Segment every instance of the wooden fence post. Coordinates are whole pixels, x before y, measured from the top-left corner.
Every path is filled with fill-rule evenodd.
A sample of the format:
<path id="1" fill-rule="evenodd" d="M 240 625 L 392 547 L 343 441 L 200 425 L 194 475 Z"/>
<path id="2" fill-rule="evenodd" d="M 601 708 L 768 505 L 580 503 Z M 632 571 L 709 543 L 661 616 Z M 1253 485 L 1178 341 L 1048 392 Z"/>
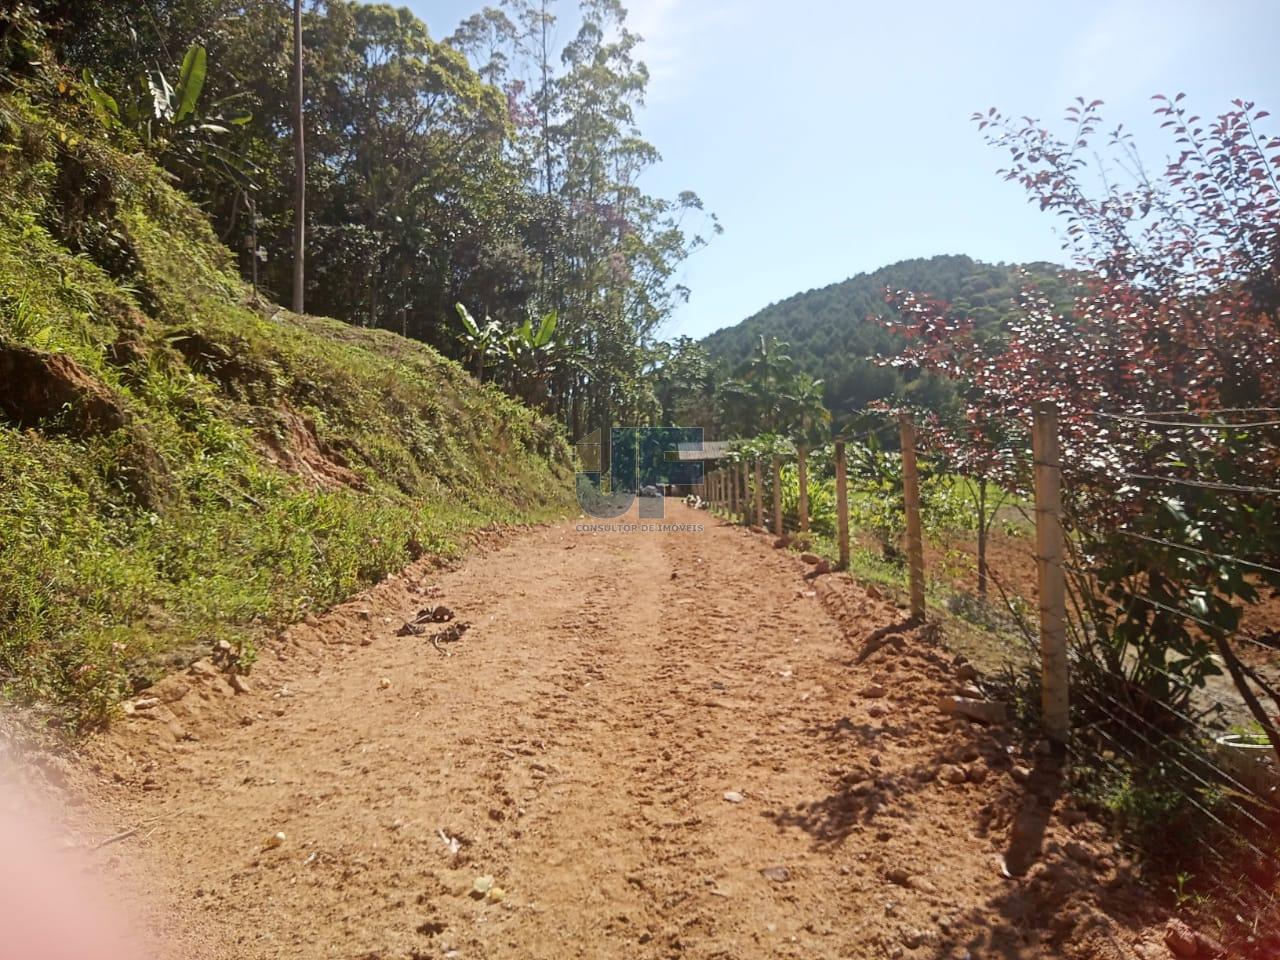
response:
<path id="1" fill-rule="evenodd" d="M 739 522 L 744 526 L 749 524 L 749 486 L 748 469 L 746 461 L 740 461 L 738 465 L 738 473 L 737 477 L 739 486 L 740 498 Z"/>
<path id="2" fill-rule="evenodd" d="M 798 504 L 800 531 L 802 535 L 807 535 L 809 531 L 809 512 L 807 474 L 807 454 L 805 448 L 802 446 L 797 448 L 797 458 L 799 491 Z"/>
<path id="3" fill-rule="evenodd" d="M 763 508 L 762 473 L 761 462 L 758 456 L 754 461 L 753 468 L 754 478 L 754 502 L 755 522 L 756 526 L 764 528 Z"/>
<path id="4" fill-rule="evenodd" d="M 847 570 L 850 562 L 849 521 L 847 491 L 847 470 L 845 445 L 844 441 L 836 441 L 835 446 L 836 472 L 836 488 L 839 560 L 838 569 Z"/>
<path id="5" fill-rule="evenodd" d="M 1064 540 L 1061 522 L 1061 463 L 1058 432 L 1058 410 L 1051 404 L 1043 402 L 1035 406 L 1033 423 L 1034 505 L 1042 667 L 1042 708 L 1045 733 L 1056 744 L 1065 745 L 1069 736 L 1069 672 L 1066 627 L 1066 588 L 1064 567 Z"/>
<path id="6" fill-rule="evenodd" d="M 730 521 L 734 520 L 737 512 L 738 504 L 737 464 L 730 461 L 727 467 L 726 474 L 726 480 L 728 484 L 728 513 Z"/>
<path id="7" fill-rule="evenodd" d="M 780 537 L 784 536 L 784 528 L 781 501 L 781 459 L 780 455 L 774 455 L 772 462 L 774 532 L 776 536 Z"/>
<path id="8" fill-rule="evenodd" d="M 910 603 L 910 613 L 913 618 L 923 621 L 926 615 L 922 526 L 920 514 L 919 483 L 916 458 L 916 437 L 914 423 L 909 413 L 901 413 L 900 426 L 902 469 L 904 489 L 904 505 L 906 517 L 906 541 L 908 560 Z"/>
<path id="9" fill-rule="evenodd" d="M 736 481 L 739 494 L 739 513 L 738 520 L 744 526 L 749 524 L 749 486 L 747 465 L 745 461 L 739 461 L 736 470 Z"/>

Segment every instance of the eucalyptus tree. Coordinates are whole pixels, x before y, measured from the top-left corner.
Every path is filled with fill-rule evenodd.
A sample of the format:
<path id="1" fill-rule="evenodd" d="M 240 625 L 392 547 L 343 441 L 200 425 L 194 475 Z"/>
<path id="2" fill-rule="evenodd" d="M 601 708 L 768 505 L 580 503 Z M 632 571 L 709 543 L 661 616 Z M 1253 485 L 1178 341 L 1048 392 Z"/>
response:
<path id="1" fill-rule="evenodd" d="M 702 426 L 706 429 L 712 427 L 706 414 L 710 408 L 710 389 L 714 382 L 713 371 L 705 348 L 691 337 L 680 336 L 669 342 L 661 342 L 655 345 L 651 377 L 656 386 L 656 393 L 660 405 L 662 426 Z"/>
<path id="2" fill-rule="evenodd" d="M 626 12 L 619 0 L 584 0 L 577 10 L 577 28 L 556 58 L 552 43 L 559 12 L 552 0 L 505 0 L 501 8 L 484 9 L 466 22 L 452 40 L 474 58 L 476 68 L 504 87 L 515 135 L 510 155 L 521 171 L 531 196 L 537 196 L 532 239 L 540 266 L 534 300 L 540 309 L 558 311 L 564 340 L 589 363 L 562 369 L 551 387 L 553 403 L 575 435 L 616 422 L 661 416 L 661 405 L 645 373 L 660 326 L 688 292 L 673 280 L 676 266 L 704 241 L 684 230 L 685 217 L 705 214 L 696 193 L 686 192 L 673 199 L 650 196 L 639 186 L 642 175 L 661 159 L 657 149 L 641 136 L 636 115 L 648 83 L 648 71 L 636 56 L 640 38 L 626 27 Z"/>
<path id="3" fill-rule="evenodd" d="M 519 181 L 502 154 L 509 133 L 504 96 L 474 72 L 458 49 L 432 38 L 425 25 L 405 9 L 330 1 L 309 32 L 317 62 L 325 66 L 312 80 L 312 169 L 325 179 L 323 192 L 313 200 L 313 246 L 317 254 L 311 287 L 333 312 L 365 325 L 382 326 L 449 347 L 447 316 L 460 298 L 496 315 L 506 300 L 527 298 L 521 238 L 515 228 L 523 205 Z M 484 276 L 482 296 L 469 281 Z"/>
<path id="4" fill-rule="evenodd" d="M 252 118 L 227 132 L 224 144 L 254 170 L 253 183 L 228 183 L 197 168 L 182 184 L 209 212 L 220 235 L 237 250 L 250 236 L 266 257 L 261 276 L 268 292 L 308 309 L 418 337 L 456 355 L 468 349 L 455 338 L 454 303 L 461 302 L 510 331 L 530 316 L 557 315 L 555 338 L 571 361 L 548 366 L 539 377 L 541 399 L 577 436 L 624 418 L 662 418 L 662 402 L 647 376 L 662 324 L 689 292 L 675 279 L 678 265 L 705 241 L 691 225 L 719 227 L 692 191 L 661 198 L 642 189 L 642 178 L 661 158 L 638 127 L 648 76 L 620 0 L 506 0 L 477 12 L 441 41 L 409 9 L 339 0 L 100 0 L 87 15 L 100 28 L 103 9 L 121 17 L 140 2 L 149 14 L 135 37 L 75 30 L 72 0 L 40 0 L 66 22 L 63 50 L 84 60 L 106 89 L 147 62 L 172 75 L 182 51 L 197 40 L 208 53 L 207 103 L 237 95 Z M 298 87 L 305 66 L 305 100 Z"/>

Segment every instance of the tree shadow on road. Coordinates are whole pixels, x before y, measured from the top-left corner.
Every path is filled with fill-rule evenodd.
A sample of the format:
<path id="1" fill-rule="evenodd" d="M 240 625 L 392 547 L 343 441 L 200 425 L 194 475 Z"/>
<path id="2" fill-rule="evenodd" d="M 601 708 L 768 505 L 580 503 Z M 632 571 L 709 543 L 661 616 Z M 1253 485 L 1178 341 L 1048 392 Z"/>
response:
<path id="1" fill-rule="evenodd" d="M 780 829 L 797 828 L 810 835 L 818 848 L 832 848 L 840 845 L 852 834 L 874 824 L 881 811 L 891 808 L 907 816 L 916 809 L 915 796 L 931 787 L 941 766 L 954 762 L 953 754 L 958 744 L 950 737 L 940 734 L 935 749 L 912 765 L 891 770 L 872 765 L 856 764 L 837 781 L 834 790 L 826 797 L 798 804 L 788 809 L 766 811 L 763 815 Z M 920 734 L 919 726 L 890 722 L 880 725 L 855 721 L 844 715 L 832 724 L 807 727 L 803 732 L 837 747 L 855 747 L 861 756 L 891 750 L 894 745 Z M 990 745 L 985 751 L 987 763 L 1008 765 L 1007 757 Z"/>
<path id="2" fill-rule="evenodd" d="M 1061 848 L 1046 842 L 1055 809 L 1066 793 L 1064 769 L 1056 757 L 1041 754 L 1017 791 L 1001 859 L 1001 872 L 1006 884 L 1001 892 L 968 909 L 932 946 L 931 958 L 947 960 L 965 956 L 1026 960 L 1030 957 L 1087 957 L 1098 960 L 1130 955 L 1118 948 L 1122 939 L 1128 939 L 1141 924 L 1138 903 L 1146 898 L 1126 895 L 1136 891 L 1136 879 L 1130 867 L 1117 868 L 1105 883 L 1101 878 L 1098 852 L 1084 844 L 1068 842 Z"/>
<path id="3" fill-rule="evenodd" d="M 977 836 L 1004 833 L 1001 858 L 1004 889 L 980 903 L 962 907 L 945 929 L 934 932 L 925 945 L 931 960 L 986 957 L 1014 960 L 1051 956 L 1108 959 L 1129 955 L 1110 946 L 1132 937 L 1142 913 L 1131 868 L 1110 866 L 1103 879 L 1097 851 L 1082 844 L 1047 844 L 1055 808 L 1065 795 L 1064 773 L 1056 757 L 1038 755 L 1031 770 L 1016 781 L 1006 778 L 1001 788 L 973 794 Z M 935 788 L 938 767 L 955 763 L 956 741 L 940 733 L 938 746 L 909 766 L 889 773 L 861 767 L 840 778 L 828 796 L 762 814 L 780 829 L 797 828 L 811 836 L 815 849 L 833 850 L 852 836 L 884 823 L 886 830 L 901 830 L 901 820 L 884 816 L 888 812 L 909 816 L 920 793 Z M 891 729 L 855 722 L 844 716 L 831 725 L 808 731 L 827 740 L 880 747 Z M 1003 751 L 986 746 L 981 749 L 982 761 L 996 772 L 1013 766 Z"/>
<path id="4" fill-rule="evenodd" d="M 900 788 L 893 778 L 873 778 L 860 776 L 860 772 L 856 775 L 843 777 L 836 790 L 825 798 L 785 809 L 765 811 L 762 815 L 780 829 L 798 828 L 809 834 L 817 848 L 831 848 L 839 846 L 852 833 L 872 824 L 883 809 L 894 804 L 900 795 Z"/>

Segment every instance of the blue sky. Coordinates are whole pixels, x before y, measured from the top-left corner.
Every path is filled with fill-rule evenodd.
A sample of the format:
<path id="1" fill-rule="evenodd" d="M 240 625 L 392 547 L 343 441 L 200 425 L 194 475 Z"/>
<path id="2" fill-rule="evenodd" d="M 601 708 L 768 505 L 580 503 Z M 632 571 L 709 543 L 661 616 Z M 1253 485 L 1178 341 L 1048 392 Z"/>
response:
<path id="1" fill-rule="evenodd" d="M 631 0 L 629 26 L 647 39 L 641 52 L 653 75 L 641 129 L 664 155 L 664 164 L 646 176 L 649 191 L 669 195 L 691 188 L 719 215 L 726 231 L 688 261 L 680 274 L 693 293 L 663 333 L 701 336 L 793 294 L 909 257 L 960 252 L 988 261 L 1061 260 L 1054 220 L 1028 205 L 1020 188 L 995 175 L 1003 158 L 983 142 L 969 115 L 991 106 L 1057 123 L 1075 95 L 1105 100 L 1107 121 L 1120 120 L 1133 130 L 1148 161 L 1161 161 L 1173 147 L 1150 114 L 1151 94 L 1186 92 L 1197 113 L 1217 113 L 1234 97 L 1250 98 L 1280 117 L 1279 0 L 1128 0 L 1065 2 L 793 0 Z M 435 36 L 446 36 L 481 0 L 410 0 Z"/>

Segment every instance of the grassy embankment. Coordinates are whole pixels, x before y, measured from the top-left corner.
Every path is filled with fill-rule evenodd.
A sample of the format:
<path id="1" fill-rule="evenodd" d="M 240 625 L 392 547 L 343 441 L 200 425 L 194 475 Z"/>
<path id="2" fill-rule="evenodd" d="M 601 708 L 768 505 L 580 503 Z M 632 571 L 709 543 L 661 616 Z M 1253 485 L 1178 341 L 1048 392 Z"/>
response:
<path id="1" fill-rule="evenodd" d="M 256 641 L 276 627 L 340 600 L 421 554 L 453 555 L 468 531 L 489 523 L 539 520 L 567 510 L 572 496 L 571 455 L 558 429 L 470 376 L 432 349 L 387 333 L 294 314 L 254 300 L 201 213 L 145 159 L 118 150 L 73 89 L 37 104 L 23 94 L 0 95 L 0 525 L 0 694 L 65 728 L 75 730 L 108 719 L 116 703 L 165 668 L 227 639 L 249 663 Z"/>

